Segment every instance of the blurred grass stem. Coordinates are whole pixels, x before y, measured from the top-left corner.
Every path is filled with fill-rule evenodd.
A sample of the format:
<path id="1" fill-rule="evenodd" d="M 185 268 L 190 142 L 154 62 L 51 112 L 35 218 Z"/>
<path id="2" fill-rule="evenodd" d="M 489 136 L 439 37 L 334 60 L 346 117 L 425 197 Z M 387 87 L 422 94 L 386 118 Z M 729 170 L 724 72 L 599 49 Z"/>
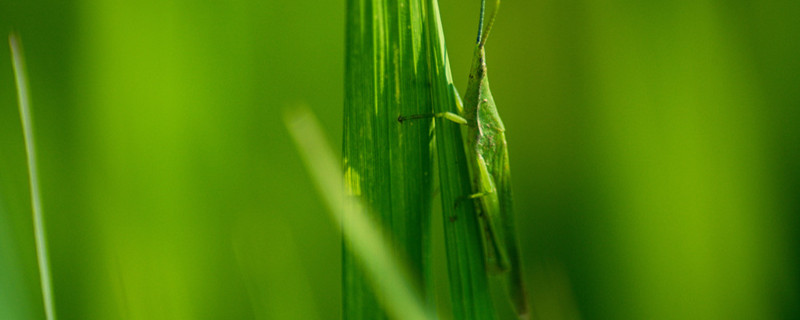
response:
<path id="1" fill-rule="evenodd" d="M 344 187 L 345 183 L 332 151 L 325 141 L 322 131 L 314 116 L 306 109 L 301 109 L 286 115 L 286 122 L 289 130 L 308 169 L 317 188 L 328 207 L 334 222 L 341 225 L 343 235 L 348 246 L 362 264 L 374 287 L 384 298 L 379 300 L 394 319 L 433 319 L 413 286 L 403 263 L 393 254 L 394 250 L 380 226 L 370 218 L 364 205 L 359 202 L 356 197 L 346 195 Z"/>
<path id="2" fill-rule="evenodd" d="M 28 89 L 27 74 L 21 45 L 17 35 L 13 33 L 8 36 L 11 51 L 19 104 L 19 108 L 25 143 L 33 217 L 35 241 L 45 313 L 48 320 L 56 319 L 53 297 L 49 257 L 40 193 L 35 142 L 30 105 L 30 98 Z"/>

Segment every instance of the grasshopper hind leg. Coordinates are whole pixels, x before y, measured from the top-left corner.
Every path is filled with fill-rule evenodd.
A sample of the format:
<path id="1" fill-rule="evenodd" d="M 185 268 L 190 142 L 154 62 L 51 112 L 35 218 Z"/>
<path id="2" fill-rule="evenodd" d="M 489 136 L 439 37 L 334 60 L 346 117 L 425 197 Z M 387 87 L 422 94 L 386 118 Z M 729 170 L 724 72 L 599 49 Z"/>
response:
<path id="1" fill-rule="evenodd" d="M 493 219 L 484 213 L 479 213 L 479 218 L 483 236 L 484 236 L 484 247 L 487 270 L 493 274 L 501 274 L 510 270 L 510 261 L 506 249 L 500 240 L 500 236 L 497 232 L 498 230 L 494 223 Z"/>
<path id="2" fill-rule="evenodd" d="M 507 252 L 502 242 L 502 235 L 498 234 L 499 230 L 495 223 L 497 217 L 493 217 L 487 212 L 479 206 L 476 211 L 480 229 L 483 238 L 482 240 L 484 252 L 485 262 L 488 271 L 493 274 L 499 274 L 507 272 L 510 268 L 510 260 Z M 455 206 L 458 207 L 461 202 L 472 200 L 483 201 L 482 198 L 486 197 L 494 193 L 493 191 L 486 191 L 460 197 L 456 201 Z"/>

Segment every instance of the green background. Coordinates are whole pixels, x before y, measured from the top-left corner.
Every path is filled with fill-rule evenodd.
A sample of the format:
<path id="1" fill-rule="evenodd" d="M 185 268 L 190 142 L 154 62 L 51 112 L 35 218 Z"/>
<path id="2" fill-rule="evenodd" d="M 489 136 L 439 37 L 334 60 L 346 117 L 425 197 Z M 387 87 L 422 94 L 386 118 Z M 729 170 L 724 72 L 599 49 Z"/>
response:
<path id="1" fill-rule="evenodd" d="M 340 239 L 336 226 L 329 221 L 281 120 L 283 109 L 305 104 L 315 111 L 334 146 L 341 146 L 344 60 L 344 4 L 338 1 L 90 1 L 0 0 L 0 32 L 18 30 L 25 45 L 38 143 L 43 199 L 52 260 L 56 308 L 61 319 L 334 319 L 340 317 Z M 508 131 L 517 214 L 529 285 L 536 313 L 546 319 L 785 319 L 800 318 L 800 21 L 800 1 L 610 1 L 506 0 L 487 48 L 493 93 Z M 43 319 L 33 239 L 24 151 L 8 47 L 0 51 L 0 319 Z M 465 88 L 477 25 L 478 1 L 440 0 L 444 27 L 456 85 Z M 437 255 L 442 256 L 441 221 L 434 224 Z M 444 262 L 438 257 L 436 273 L 445 280 Z"/>

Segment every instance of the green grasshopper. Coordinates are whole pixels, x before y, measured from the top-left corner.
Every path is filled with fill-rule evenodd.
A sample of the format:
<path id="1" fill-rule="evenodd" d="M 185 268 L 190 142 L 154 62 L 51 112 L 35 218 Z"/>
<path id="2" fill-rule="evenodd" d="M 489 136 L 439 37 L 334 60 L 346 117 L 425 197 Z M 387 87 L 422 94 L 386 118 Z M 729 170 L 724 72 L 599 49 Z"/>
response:
<path id="1" fill-rule="evenodd" d="M 500 1 L 496 0 L 496 5 L 488 24 L 484 27 L 483 22 L 486 0 L 482 0 L 480 18 L 479 31 L 467 89 L 463 104 L 454 87 L 451 87 L 458 106 L 458 114 L 450 112 L 405 116 L 399 116 L 398 121 L 435 117 L 444 118 L 462 125 L 462 135 L 474 194 L 464 196 L 460 200 L 475 200 L 476 211 L 481 219 L 487 268 L 492 273 L 508 273 L 508 287 L 511 298 L 517 312 L 521 318 L 527 318 L 528 308 L 522 275 L 518 242 L 516 235 L 512 205 L 509 159 L 504 125 L 499 115 L 489 86 L 484 47 L 496 16 Z"/>

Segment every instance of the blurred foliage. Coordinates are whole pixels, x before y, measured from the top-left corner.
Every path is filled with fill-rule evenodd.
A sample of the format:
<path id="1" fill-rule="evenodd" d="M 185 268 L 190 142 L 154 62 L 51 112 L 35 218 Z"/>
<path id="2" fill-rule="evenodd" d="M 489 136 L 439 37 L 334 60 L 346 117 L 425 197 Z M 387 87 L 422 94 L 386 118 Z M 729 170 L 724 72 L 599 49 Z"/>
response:
<path id="1" fill-rule="evenodd" d="M 280 110 L 299 101 L 311 105 L 331 138 L 340 139 L 343 94 L 344 2 L 228 1 L 94 1 L 0 0 L 0 30 L 19 32 L 25 44 L 38 142 L 44 210 L 47 218 L 57 308 L 61 319 L 179 319 L 183 318 L 334 319 L 340 317 L 340 241 L 337 229 L 331 226 L 281 122 Z M 800 249 L 800 49 L 800 3 L 789 1 L 508 1 L 504 3 L 487 48 L 493 91 L 508 132 L 518 219 L 535 308 L 542 316 L 597 319 L 790 319 L 799 317 Z M 0 318 L 43 319 L 29 206 L 24 150 L 7 47 L 0 55 L 0 135 Z M 478 2 L 440 1 L 443 22 L 456 85 L 465 87 L 476 28 Z M 439 277 L 446 277 L 441 259 L 436 261 Z M 441 222 L 434 221 L 433 230 L 441 233 Z"/>

